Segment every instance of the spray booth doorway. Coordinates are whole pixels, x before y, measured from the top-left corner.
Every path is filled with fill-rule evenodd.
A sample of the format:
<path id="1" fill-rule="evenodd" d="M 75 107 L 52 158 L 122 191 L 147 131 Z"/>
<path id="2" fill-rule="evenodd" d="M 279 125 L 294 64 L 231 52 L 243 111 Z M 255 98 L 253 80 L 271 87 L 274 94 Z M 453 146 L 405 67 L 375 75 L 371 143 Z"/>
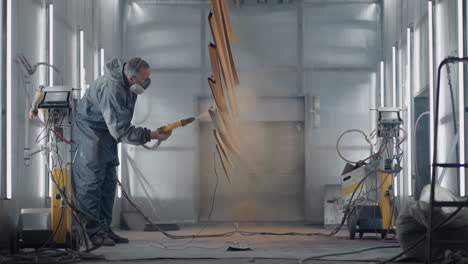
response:
<path id="1" fill-rule="evenodd" d="M 304 221 L 305 149 L 304 106 L 304 97 L 259 97 L 256 102 L 256 116 L 243 120 L 241 111 L 240 131 L 241 145 L 241 157 L 232 156 L 237 166 L 230 170 L 227 161 L 226 166 L 230 172 L 231 184 L 229 183 L 217 154 L 216 149 L 212 122 L 199 122 L 199 204 L 198 209 L 199 221 L 225 222 L 236 221 L 253 222 Z M 218 176 L 218 184 L 215 196 L 213 213 L 209 216 L 213 203 L 213 196 L 217 179 L 215 168 Z M 199 106 L 206 109 L 207 102 L 200 102 Z"/>
<path id="2" fill-rule="evenodd" d="M 200 160 L 200 202 L 199 217 L 200 221 L 214 221 L 218 222 L 231 221 L 304 221 L 304 177 L 305 173 L 304 154 L 304 131 L 302 122 L 242 122 L 240 135 L 244 138 L 248 137 L 248 151 L 242 151 L 242 158 L 235 164 L 241 164 L 230 171 L 231 184 L 229 184 L 217 154 L 214 156 L 215 144 L 212 132 L 212 124 L 204 121 L 200 126 L 200 157 L 206 157 Z M 218 175 L 218 183 L 212 215 L 208 218 L 213 202 L 213 195 L 216 184 L 216 177 L 213 164 L 213 155 L 216 163 L 216 171 Z"/>

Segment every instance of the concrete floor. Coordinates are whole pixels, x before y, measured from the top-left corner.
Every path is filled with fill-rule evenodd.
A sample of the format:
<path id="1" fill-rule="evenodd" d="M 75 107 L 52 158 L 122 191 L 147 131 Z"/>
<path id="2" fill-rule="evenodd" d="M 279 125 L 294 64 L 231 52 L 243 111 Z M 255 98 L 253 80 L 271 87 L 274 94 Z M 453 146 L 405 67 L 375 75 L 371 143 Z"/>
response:
<path id="1" fill-rule="evenodd" d="M 93 252 L 104 255 L 107 261 L 114 263 L 140 263 L 177 264 L 181 263 L 234 264 L 261 263 L 259 264 L 299 263 L 299 259 L 326 254 L 351 251 L 380 246 L 399 246 L 398 240 L 394 239 L 381 240 L 376 234 L 368 234 L 362 239 L 351 240 L 347 239 L 347 231 L 343 230 L 333 237 L 311 236 L 266 236 L 262 235 L 248 236 L 237 234 L 228 237 L 175 240 L 167 238 L 158 232 L 117 231 L 121 235 L 127 237 L 131 240 L 129 244 L 121 244 L 114 247 L 103 247 Z M 391 248 L 389 249 L 380 249 L 357 254 L 324 258 L 320 260 L 311 260 L 303 263 L 375 263 L 389 258 L 399 253 L 400 248 Z M 331 230 L 296 224 L 263 224 L 241 223 L 238 228 L 243 231 L 262 232 L 290 232 L 311 233 L 318 232 L 329 233 Z M 232 224 L 210 224 L 200 234 L 226 233 L 236 229 Z M 198 234 L 204 225 L 191 225 L 189 226 L 181 226 L 181 230 L 170 234 L 181 235 Z M 240 245 L 250 247 L 251 251 L 226 251 L 230 245 Z M 100 263 L 98 261 L 81 263 Z"/>

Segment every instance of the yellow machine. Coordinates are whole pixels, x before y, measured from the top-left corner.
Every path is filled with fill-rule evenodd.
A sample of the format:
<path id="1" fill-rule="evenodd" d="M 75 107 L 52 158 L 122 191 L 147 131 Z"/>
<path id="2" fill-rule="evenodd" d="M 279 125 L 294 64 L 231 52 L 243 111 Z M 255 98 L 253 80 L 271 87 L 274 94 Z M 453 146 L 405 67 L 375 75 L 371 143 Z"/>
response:
<path id="1" fill-rule="evenodd" d="M 378 108 L 379 115 L 378 124 L 376 131 L 377 142 L 374 144 L 379 146 L 378 152 L 373 154 L 363 161 L 355 162 L 348 161 L 342 174 L 342 195 L 344 202 L 349 234 L 350 239 L 354 239 L 357 232 L 361 238 L 366 233 L 380 233 L 383 239 L 389 233 L 394 232 L 395 219 L 394 188 L 394 178 L 401 171 L 400 162 L 402 155 L 399 139 L 402 121 L 399 114 L 401 109 L 395 108 Z M 352 132 L 364 132 L 357 130 L 348 130 Z M 373 146 L 366 135 L 365 136 L 366 140 Z M 344 157 L 339 153 L 342 158 Z"/>
<path id="2" fill-rule="evenodd" d="M 393 230 L 395 216 L 393 212 L 395 210 L 391 193 L 393 188 L 393 180 L 394 174 L 381 172 L 380 175 L 380 182 L 381 184 L 379 196 L 379 206 L 382 218 L 382 230 Z"/>
<path id="3" fill-rule="evenodd" d="M 52 187 L 51 208 L 51 225 L 52 229 L 55 234 L 52 238 L 52 243 L 56 245 L 62 245 L 66 246 L 71 239 L 72 233 L 72 214 L 71 209 L 65 202 L 62 198 L 59 192 L 55 186 Z M 64 169 L 58 168 L 53 169 L 53 176 L 58 185 L 67 192 L 67 197 L 71 197 L 72 193 L 71 188 L 69 168 Z"/>
<path id="4" fill-rule="evenodd" d="M 66 139 L 70 137 L 70 122 L 71 106 L 70 99 L 72 88 L 63 86 L 47 87 L 40 86 L 37 90 L 29 115 L 31 119 L 36 118 L 40 114 L 43 114 L 47 129 L 46 140 L 42 145 L 38 146 L 39 150 L 29 153 L 25 153 L 25 160 L 30 159 L 32 155 L 43 152 L 48 160 L 53 160 L 58 162 L 48 162 L 47 165 L 48 172 L 46 177 L 52 177 L 53 181 L 49 179 L 50 208 L 40 208 L 22 209 L 19 220 L 18 227 L 18 246 L 22 248 L 40 248 L 44 247 L 51 248 L 74 248 L 79 247 L 80 241 L 76 228 L 74 228 L 72 210 L 69 205 L 72 198 L 72 192 L 70 176 L 71 164 L 61 164 L 62 161 L 70 160 L 70 146 L 74 143 Z M 61 190 L 57 190 L 57 185 Z"/>

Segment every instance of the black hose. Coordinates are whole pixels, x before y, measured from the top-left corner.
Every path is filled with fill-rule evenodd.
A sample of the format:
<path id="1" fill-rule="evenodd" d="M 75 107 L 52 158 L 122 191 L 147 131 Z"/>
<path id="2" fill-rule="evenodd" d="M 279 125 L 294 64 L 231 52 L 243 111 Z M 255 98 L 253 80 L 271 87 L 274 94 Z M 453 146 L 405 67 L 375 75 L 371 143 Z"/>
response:
<path id="1" fill-rule="evenodd" d="M 326 254 L 308 257 L 304 259 L 302 259 L 298 262 L 302 263 L 305 261 L 312 260 L 316 260 L 321 259 L 327 257 L 338 256 L 355 254 L 369 251 L 373 250 L 382 249 L 388 249 L 399 248 L 399 246 L 379 246 L 375 247 L 368 248 L 352 251 L 336 253 Z M 361 260 L 356 260 L 356 262 L 359 262 Z"/>
<path id="2" fill-rule="evenodd" d="M 53 240 L 57 233 L 61 224 L 62 224 L 64 215 L 64 208 L 62 205 L 61 209 L 61 213 L 60 216 L 59 221 L 54 231 L 47 241 L 41 246 L 37 249 L 39 250 L 44 248 Z"/>

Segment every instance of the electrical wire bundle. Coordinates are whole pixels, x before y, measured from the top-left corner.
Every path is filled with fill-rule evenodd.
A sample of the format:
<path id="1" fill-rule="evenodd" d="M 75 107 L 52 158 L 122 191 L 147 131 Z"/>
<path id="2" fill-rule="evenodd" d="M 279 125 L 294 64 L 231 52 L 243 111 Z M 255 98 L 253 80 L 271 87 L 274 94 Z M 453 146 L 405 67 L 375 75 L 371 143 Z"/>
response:
<path id="1" fill-rule="evenodd" d="M 39 62 L 33 65 L 31 65 L 24 55 L 18 55 L 15 59 L 18 69 L 21 73 L 22 79 L 25 86 L 25 93 L 28 99 L 28 103 L 32 103 L 31 95 L 31 91 L 29 90 L 30 80 L 31 76 L 35 74 L 40 66 L 45 66 L 50 68 L 54 70 L 59 76 L 61 80 L 62 86 L 64 83 L 63 75 L 57 67 L 46 62 Z M 39 143 L 39 138 L 45 131 L 49 131 L 57 135 L 60 139 L 68 144 L 74 144 L 69 140 L 67 140 L 59 130 L 62 125 L 66 115 L 61 114 L 59 110 L 53 110 L 47 121 L 44 123 L 40 118 L 39 120 L 45 128 L 41 132 L 36 139 L 36 143 Z M 56 125 L 53 127 L 49 126 L 52 124 L 51 122 L 53 118 L 54 119 L 61 118 L 60 122 L 53 122 L 58 125 Z"/>
<path id="2" fill-rule="evenodd" d="M 397 177 L 401 170 L 401 164 L 404 152 L 401 145 L 407 140 L 407 132 L 401 128 L 398 129 L 403 132 L 403 136 L 400 138 L 390 138 L 384 137 L 379 139 L 375 139 L 377 135 L 377 128 L 371 132 L 369 136 L 361 130 L 357 129 L 349 129 L 342 133 L 337 140 L 336 145 L 337 154 L 345 161 L 356 166 L 366 166 L 367 162 L 371 162 L 380 158 L 385 152 L 395 165 L 391 168 L 375 168 L 373 172 L 385 172 L 387 175 L 380 185 L 373 188 L 366 185 L 366 190 L 371 189 L 361 196 L 360 195 L 361 191 L 353 202 L 352 200 L 354 196 L 354 192 L 350 199 L 350 203 L 345 207 L 343 219 L 339 227 L 342 227 L 347 217 L 351 214 L 354 209 L 353 207 L 355 203 L 364 199 L 368 200 L 368 194 L 378 191 L 384 184 L 391 173 L 393 173 Z M 343 137 L 350 133 L 358 133 L 362 135 L 370 147 L 370 155 L 360 160 L 355 161 L 347 158 L 342 154 L 340 147 L 340 143 Z M 358 185 L 356 188 L 362 187 L 362 183 L 367 184 L 365 180 L 369 175 L 366 175 Z M 389 192 L 391 198 L 391 203 L 394 205 L 395 196 L 393 191 Z M 393 206 L 391 218 L 393 219 L 397 207 Z M 395 153 L 391 156 L 391 150 L 388 145 L 394 146 Z M 376 145 L 381 144 L 377 152 L 373 152 Z M 376 142 L 373 142 L 374 138 Z"/>
<path id="3" fill-rule="evenodd" d="M 61 197 L 61 213 L 57 227 L 60 226 L 64 218 L 65 205 L 72 209 L 72 216 L 74 220 L 78 225 L 79 229 L 77 233 L 79 236 L 79 241 L 83 242 L 86 248 L 83 252 L 78 248 L 77 250 L 69 249 L 52 249 L 46 248 L 50 246 L 53 239 L 57 233 L 58 228 L 54 230 L 53 234 L 49 238 L 44 244 L 35 250 L 31 251 L 23 251 L 16 254 L 5 256 L 0 256 L 0 264 L 7 263 L 72 263 L 81 260 L 101 260 L 105 258 L 103 256 L 90 253 L 100 247 L 102 245 L 98 244 L 90 248 L 82 219 L 86 219 L 92 221 L 96 221 L 101 224 L 101 229 L 105 228 L 99 220 L 78 208 L 70 197 L 68 197 L 64 189 L 59 186 L 64 184 L 65 176 L 62 169 L 58 177 L 62 182 L 57 182 L 56 178 L 55 180 L 51 166 L 48 161 L 45 161 L 50 180 L 57 190 Z M 58 150 L 58 146 L 56 143 L 54 148 L 50 148 L 50 153 L 54 154 L 56 164 L 52 165 L 63 169 L 63 160 Z M 47 156 L 47 149 L 45 149 L 43 153 Z"/>
<path id="4" fill-rule="evenodd" d="M 18 254 L 14 254 L 6 256 L 0 256 L 0 264 L 27 264 L 31 263 L 38 264 L 70 263 L 74 263 L 81 260 L 102 260 L 106 259 L 102 256 L 84 252 L 79 252 L 70 250 L 48 249 L 38 249 L 38 250 L 23 252 Z"/>
<path id="5" fill-rule="evenodd" d="M 343 132 L 338 138 L 336 144 L 336 150 L 341 159 L 348 163 L 357 165 L 362 164 L 372 159 L 377 159 L 383 154 L 385 150 L 390 151 L 387 147 L 390 139 L 388 138 L 383 138 L 379 141 L 380 140 L 371 141 L 376 137 L 377 129 L 374 129 L 369 136 L 366 133 L 359 129 L 350 129 Z M 343 155 L 340 147 L 340 143 L 343 137 L 350 133 L 358 133 L 363 136 L 365 141 L 369 144 L 370 148 L 370 155 L 362 159 L 355 161 L 356 160 L 351 160 Z M 407 133 L 404 129 L 400 128 L 398 129 L 404 133 L 403 138 L 395 138 L 395 148 L 397 152 L 393 158 L 397 161 L 397 165 L 399 165 L 403 154 L 403 150 L 400 145 L 406 141 L 407 137 Z M 379 150 L 374 154 L 374 148 L 379 142 L 380 144 Z"/>
<path id="6" fill-rule="evenodd" d="M 37 118 L 44 127 L 41 131 L 36 138 L 35 143 L 38 144 L 49 136 L 46 132 L 50 132 L 54 134 L 58 137 L 60 138 L 60 140 L 70 145 L 74 144 L 74 142 L 65 138 L 60 130 L 63 126 L 64 118 L 65 120 L 65 115 L 62 111 L 52 110 L 48 116 L 47 120 L 44 123 L 41 119 Z"/>

